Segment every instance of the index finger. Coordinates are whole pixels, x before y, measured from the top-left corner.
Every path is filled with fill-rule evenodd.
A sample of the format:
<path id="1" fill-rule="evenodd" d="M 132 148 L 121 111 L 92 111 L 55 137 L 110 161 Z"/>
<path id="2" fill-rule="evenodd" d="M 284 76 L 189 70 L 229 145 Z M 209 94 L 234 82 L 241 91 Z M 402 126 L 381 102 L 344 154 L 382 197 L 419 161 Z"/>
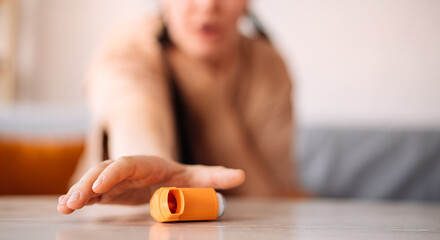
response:
<path id="1" fill-rule="evenodd" d="M 85 174 L 81 178 L 78 183 L 77 183 L 71 187 L 66 195 L 62 199 L 58 205 L 57 209 L 61 213 L 68 214 L 74 211 L 74 210 L 82 208 L 89 201 L 91 197 L 95 195 L 92 189 L 92 184 L 103 170 L 114 162 L 113 160 L 107 160 L 92 168 Z"/>
<path id="2" fill-rule="evenodd" d="M 144 187 L 164 181 L 168 179 L 171 172 L 175 172 L 181 169 L 177 163 L 157 157 L 149 156 L 132 156 L 128 157 L 123 157 L 119 159 L 102 171 L 100 175 L 93 185 L 93 191 L 96 193 L 103 193 L 109 191 L 116 185 L 126 180 L 130 187 L 137 188 Z"/>

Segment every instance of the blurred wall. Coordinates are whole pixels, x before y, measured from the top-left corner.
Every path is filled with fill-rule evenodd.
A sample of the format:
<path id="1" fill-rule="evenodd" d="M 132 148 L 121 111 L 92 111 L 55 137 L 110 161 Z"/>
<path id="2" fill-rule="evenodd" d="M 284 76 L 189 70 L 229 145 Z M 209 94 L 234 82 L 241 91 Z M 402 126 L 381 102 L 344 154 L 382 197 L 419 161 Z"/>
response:
<path id="1" fill-rule="evenodd" d="M 440 1 L 436 0 L 287 0 L 281 1 L 255 0 L 255 6 L 258 14 L 270 29 L 278 44 L 288 60 L 292 71 L 297 81 L 297 112 L 302 124 L 320 124 L 415 127 L 424 126 L 440 128 Z"/>
<path id="2" fill-rule="evenodd" d="M 253 8 L 273 37 L 288 63 L 297 84 L 296 106 L 298 115 L 301 123 L 369 125 L 440 126 L 440 9 L 440 0 L 280 0 L 275 2 L 267 0 L 253 0 Z M 20 100 L 37 102 L 82 103 L 81 83 L 85 68 L 92 52 L 103 35 L 115 25 L 152 10 L 155 4 L 150 0 L 22 0 L 19 70 Z"/>
<path id="3" fill-rule="evenodd" d="M 19 66 L 19 101 L 30 102 L 66 104 L 81 104 L 83 101 L 82 88 L 81 84 L 87 64 L 93 51 L 103 36 L 110 30 L 120 24 L 142 15 L 153 9 L 153 2 L 148 0 L 128 0 L 122 1 L 114 0 L 20 0 L 21 11 L 20 16 L 21 27 L 20 36 Z"/>

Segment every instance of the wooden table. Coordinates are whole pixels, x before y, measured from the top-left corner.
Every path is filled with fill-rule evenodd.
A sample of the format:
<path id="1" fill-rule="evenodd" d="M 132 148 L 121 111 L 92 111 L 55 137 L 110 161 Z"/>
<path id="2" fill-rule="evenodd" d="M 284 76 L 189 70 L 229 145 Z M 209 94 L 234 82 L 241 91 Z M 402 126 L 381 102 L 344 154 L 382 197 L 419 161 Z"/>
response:
<path id="1" fill-rule="evenodd" d="M 56 212 L 57 197 L 53 196 L 39 196 L 37 197 L 0 197 L 0 239 L 53 239 L 62 240 L 79 239 L 83 240 L 90 239 L 159 239 L 163 240 L 174 239 L 212 239 L 216 240 L 231 239 L 366 239 L 440 239 L 440 204 L 428 203 L 412 203 L 336 200 L 313 200 L 295 201 L 289 200 L 227 199 L 227 208 L 224 216 L 218 221 L 157 224 L 149 214 L 148 205 L 133 207 L 109 206 L 95 206 L 87 207 L 71 215 L 61 215 Z"/>

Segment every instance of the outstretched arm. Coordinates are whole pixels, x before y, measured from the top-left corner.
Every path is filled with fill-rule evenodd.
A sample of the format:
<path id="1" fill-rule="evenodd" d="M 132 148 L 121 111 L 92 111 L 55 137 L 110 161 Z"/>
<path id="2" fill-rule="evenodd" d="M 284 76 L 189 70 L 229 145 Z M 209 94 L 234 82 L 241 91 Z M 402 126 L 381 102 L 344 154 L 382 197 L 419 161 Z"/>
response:
<path id="1" fill-rule="evenodd" d="M 72 186 L 66 195 L 61 196 L 59 200 L 58 211 L 62 213 L 68 214 L 89 204 L 98 203 L 134 204 L 147 203 L 152 191 L 161 185 L 169 186 L 232 188 L 244 182 L 244 173 L 240 170 L 226 169 L 222 167 L 185 166 L 176 162 L 174 126 L 169 93 L 161 63 L 161 53 L 154 38 L 145 30 L 152 26 L 141 24 L 133 29 L 129 29 L 115 36 L 99 50 L 91 66 L 87 79 L 86 85 L 93 118 L 108 131 L 110 143 L 110 160 L 100 163 L 85 173 L 77 183 Z"/>

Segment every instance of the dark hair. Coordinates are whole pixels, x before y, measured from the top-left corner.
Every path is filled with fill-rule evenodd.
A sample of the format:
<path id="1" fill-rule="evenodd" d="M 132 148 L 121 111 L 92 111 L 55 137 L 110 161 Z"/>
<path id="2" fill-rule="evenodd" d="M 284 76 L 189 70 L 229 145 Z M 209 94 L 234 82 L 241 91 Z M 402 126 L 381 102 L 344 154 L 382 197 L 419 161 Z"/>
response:
<path id="1" fill-rule="evenodd" d="M 256 15 L 252 13 L 248 13 L 248 16 L 253 25 L 254 25 L 255 29 L 259 35 L 260 36 L 269 41 L 270 40 L 265 29 L 259 20 L 256 16 Z"/>

